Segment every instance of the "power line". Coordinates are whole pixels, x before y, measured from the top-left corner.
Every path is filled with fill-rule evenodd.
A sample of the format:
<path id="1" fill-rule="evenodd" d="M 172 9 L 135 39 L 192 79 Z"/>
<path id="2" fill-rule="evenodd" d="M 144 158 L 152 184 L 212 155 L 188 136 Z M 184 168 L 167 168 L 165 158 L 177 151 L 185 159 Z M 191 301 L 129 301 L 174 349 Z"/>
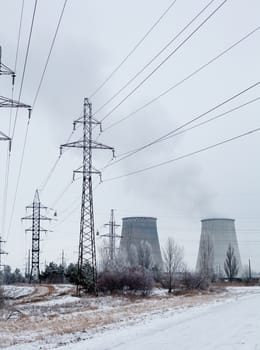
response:
<path id="1" fill-rule="evenodd" d="M 39 187 L 41 192 L 43 192 L 50 180 L 62 156 L 61 152 L 55 161 L 48 174 L 45 180 L 42 185 L 42 186 Z M 76 130 L 73 130 L 67 140 L 67 142 L 69 142 L 73 135 L 75 131 Z"/>
<path id="2" fill-rule="evenodd" d="M 260 127 L 255 129 L 254 129 L 244 133 L 212 145 L 205 147 L 193 152 L 188 153 L 184 155 L 171 159 L 167 161 L 161 162 L 151 166 L 144 168 L 125 174 L 116 177 L 110 178 L 103 180 L 103 182 L 106 182 L 115 180 L 123 178 L 137 174 L 153 169 L 157 168 L 161 166 L 187 158 L 200 153 L 214 148 L 230 142 L 246 136 L 248 136 L 252 134 L 260 131 Z"/>
<path id="3" fill-rule="evenodd" d="M 53 39 L 51 45 L 47 58 L 43 71 L 41 77 L 40 82 L 37 89 L 33 102 L 32 107 L 33 110 L 34 108 L 40 91 L 43 81 L 47 68 L 50 58 L 52 52 L 56 39 L 60 26 L 64 13 L 67 2 L 67 0 L 65 0 L 63 6 L 58 22 Z"/>
<path id="4" fill-rule="evenodd" d="M 185 82 L 200 72 L 214 62 L 230 51 L 238 45 L 250 37 L 257 32 L 260 28 L 260 26 L 258 26 L 240 39 L 234 43 L 226 49 L 210 60 L 198 68 L 181 80 L 149 101 L 128 114 L 124 117 L 113 123 L 109 126 L 108 127 L 103 129 L 103 133 L 104 132 L 116 126 L 139 112 L 152 104 Z"/>
<path id="5" fill-rule="evenodd" d="M 7 149 L 6 167 L 5 176 L 4 187 L 3 202 L 2 221 L 2 235 L 4 235 L 5 234 L 6 218 L 7 203 L 8 193 L 9 178 L 10 168 L 10 154 L 11 156 L 10 149 L 8 151 Z"/>
<path id="6" fill-rule="evenodd" d="M 28 59 L 31 41 L 35 17 L 37 6 L 38 0 L 35 0 L 32 18 L 29 35 L 26 52 L 23 70 L 22 75 L 21 83 L 19 93 L 18 102 L 20 103 L 21 96 L 24 82 L 25 74 L 27 66 Z M 18 109 L 16 109 L 16 111 L 13 129 L 12 135 L 12 139 L 13 139 L 16 127 L 17 120 L 18 114 Z"/>
<path id="7" fill-rule="evenodd" d="M 9 237 L 10 231 L 12 226 L 13 218 L 16 202 L 18 190 L 22 169 L 26 145 L 30 122 L 30 114 L 29 116 L 26 128 L 26 132 L 22 150 L 22 156 L 18 172 L 18 176 L 16 184 L 14 199 L 12 207 L 11 213 L 8 230 L 7 233 L 7 237 Z M 19 92 L 18 103 L 19 104 L 20 102 L 23 86 L 25 75 L 28 59 L 31 42 L 31 40 L 34 24 L 38 0 L 35 0 L 34 5 L 33 13 L 31 23 L 28 41 L 27 45 L 25 58 L 22 76 L 20 88 Z M 18 109 L 17 107 L 16 111 L 14 123 L 13 127 L 12 138 L 13 139 L 15 131 L 17 121 L 18 113 Z M 22 8 L 22 13 L 20 19 L 19 31 L 20 33 L 20 26 L 22 25 L 22 21 L 23 7 Z M 20 43 L 20 38 L 18 33 L 18 43 Z M 17 50 L 17 56 L 18 54 L 18 48 Z M 9 172 L 8 170 L 8 174 L 9 176 Z"/>
<path id="8" fill-rule="evenodd" d="M 211 118 L 185 129 L 181 129 L 181 130 L 161 140 L 161 142 L 169 139 L 183 134 L 189 131 L 211 122 L 215 120 L 225 116 L 242 108 L 260 100 L 260 97 L 257 97 L 235 107 L 230 109 Z M 119 159 L 113 163 L 113 159 L 110 160 L 102 169 L 102 171 L 109 167 L 126 158 L 128 157 L 119 158 Z"/>
<path id="9" fill-rule="evenodd" d="M 229 0 L 225 0 L 212 12 L 211 12 L 209 16 L 204 20 L 177 46 L 174 50 L 170 52 L 170 54 L 166 56 L 161 63 L 156 66 L 136 87 L 132 90 L 114 107 L 100 120 L 103 121 L 106 119 L 120 106 L 131 96 L 156 72 L 181 48 L 192 36 L 196 34 L 205 23 Z"/>
<path id="10" fill-rule="evenodd" d="M 19 23 L 18 36 L 16 51 L 15 58 L 15 62 L 14 71 L 16 72 L 17 65 L 18 61 L 19 50 L 20 46 L 21 32 L 23 18 L 24 8 L 24 4 L 25 0 L 22 0 L 21 12 L 20 17 Z"/>
<path id="11" fill-rule="evenodd" d="M 98 87 L 90 96 L 90 98 L 93 98 L 106 84 L 115 74 L 123 65 L 137 49 L 144 41 L 166 15 L 170 10 L 176 2 L 178 0 L 175 0 L 171 2 L 171 3 L 162 14 L 156 21 L 149 29 L 145 34 L 130 51 L 126 56 L 119 64 L 107 77 Z"/>
<path id="12" fill-rule="evenodd" d="M 75 204 L 75 205 L 71 211 L 60 221 L 57 224 L 54 228 L 55 229 L 68 219 L 69 217 L 79 209 L 81 203 L 81 199 L 79 199 Z"/>
<path id="13" fill-rule="evenodd" d="M 259 85 L 260 81 L 258 81 L 245 89 L 234 95 L 225 100 L 199 115 L 186 122 L 180 126 L 170 131 L 158 138 L 142 146 L 127 152 L 121 154 L 121 158 L 120 158 L 116 160 L 111 164 L 107 166 L 107 167 L 115 164 L 141 151 L 157 143 L 169 138 L 171 135 L 175 135 L 175 133 L 192 123 L 202 118 L 208 114 L 223 106 L 238 97 Z"/>
<path id="14" fill-rule="evenodd" d="M 15 192 L 14 200 L 11 213 L 11 219 L 9 223 L 8 233 L 7 235 L 9 236 L 12 224 L 12 218 L 13 218 L 17 195 L 21 177 L 22 169 L 27 141 L 29 128 L 30 124 L 30 117 L 29 117 L 26 129 L 26 131 L 23 145 L 22 156 L 19 169 Z M 47 59 L 41 78 L 35 97 L 34 102 L 34 106 L 36 102 L 36 101 L 38 97 L 39 93 L 48 64 L 52 50 L 53 50 L 54 45 L 63 15 L 67 1 L 68 0 L 65 0 L 59 19 L 52 42 L 51 46 Z M 27 64 L 28 57 L 30 45 L 34 22 L 37 5 L 37 0 L 35 0 L 35 2 L 29 37 L 26 53 L 26 55 L 23 72 L 19 95 L 19 102 L 20 100 L 21 94 L 24 80 L 25 72 Z M 17 118 L 18 110 L 16 110 L 15 122 L 14 123 L 12 139 L 14 135 Z"/>
<path id="15" fill-rule="evenodd" d="M 78 210 L 79 206 L 81 202 L 81 198 L 77 198 L 73 200 L 73 201 L 67 208 L 62 211 L 63 214 L 67 212 L 72 206 L 73 208 L 73 209 L 69 211 L 69 212 L 65 217 L 63 220 L 59 221 L 55 227 L 56 230 L 56 227 L 61 225 L 64 222 L 77 210 Z M 93 192 L 94 192 L 101 183 L 99 183 L 93 188 Z"/>
<path id="16" fill-rule="evenodd" d="M 6 213 L 8 201 L 8 193 L 9 181 L 10 167 L 11 155 L 11 151 L 10 146 L 7 150 L 6 160 L 5 175 L 4 195 L 3 196 L 3 210 L 2 233 L 4 236 L 5 229 L 6 217 Z M 24 2 L 25 0 L 22 1 L 22 2 L 20 18 L 19 22 L 18 37 L 17 41 L 15 59 L 14 72 L 16 72 L 18 60 L 19 51 L 21 35 L 22 22 L 23 18 L 24 8 Z M 12 117 L 12 113 L 13 109 L 11 108 L 10 107 L 9 124 L 8 131 L 8 135 L 10 135 L 11 131 Z M 12 91 L 11 98 L 13 101 L 14 95 L 14 84 L 12 84 Z"/>
<path id="17" fill-rule="evenodd" d="M 97 110 L 94 114 L 96 114 L 100 112 L 104 107 L 112 101 L 128 86 L 144 71 L 171 45 L 175 40 L 177 40 L 180 35 L 205 11 L 215 0 L 211 0 L 191 21 L 176 35 L 152 58 L 148 63 L 131 78 L 113 95 L 100 107 Z"/>
<path id="18" fill-rule="evenodd" d="M 8 228 L 7 235 L 7 239 L 8 239 L 11 229 L 13 223 L 13 219 L 14 213 L 17 197 L 20 181 L 22 170 L 24 158 L 28 135 L 30 122 L 29 121 L 31 120 L 28 120 L 26 128 L 26 131 L 23 145 L 22 150 L 22 154 L 18 172 L 18 176 L 15 189 L 14 199 L 11 211 L 11 214 Z"/>
<path id="19" fill-rule="evenodd" d="M 72 181 L 74 180 L 72 180 L 67 184 L 66 185 L 58 196 L 57 196 L 52 205 L 53 209 L 56 206 L 59 201 L 60 201 L 67 191 L 76 180 Z"/>
<path id="20" fill-rule="evenodd" d="M 260 97 L 257 97 L 237 106 L 226 111 L 211 118 L 207 120 L 194 125 L 188 128 L 181 130 L 178 132 L 174 133 L 174 134 L 169 136 L 162 140 L 163 141 L 167 140 L 173 137 L 178 136 L 186 132 L 194 129 L 213 121 L 229 114 L 251 104 L 260 100 Z"/>

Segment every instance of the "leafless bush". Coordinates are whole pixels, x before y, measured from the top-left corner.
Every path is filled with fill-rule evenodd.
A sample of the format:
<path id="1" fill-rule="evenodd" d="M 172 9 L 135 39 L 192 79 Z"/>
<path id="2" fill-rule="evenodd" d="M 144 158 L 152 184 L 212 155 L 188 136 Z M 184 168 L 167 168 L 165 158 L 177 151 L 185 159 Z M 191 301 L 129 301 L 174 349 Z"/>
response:
<path id="1" fill-rule="evenodd" d="M 185 271 L 183 275 L 182 282 L 183 287 L 186 289 L 191 290 L 198 289 L 203 290 L 207 289 L 209 285 L 208 280 L 208 278 L 203 277 L 203 275 L 199 273 L 194 273 L 186 271 Z"/>
<path id="2" fill-rule="evenodd" d="M 0 309 L 2 309 L 4 307 L 5 301 L 4 291 L 2 287 L 0 285 Z"/>
<path id="3" fill-rule="evenodd" d="M 126 267 L 122 270 L 118 271 L 117 270 L 111 271 L 105 271 L 101 273 L 98 277 L 98 289 L 104 292 L 127 291 L 131 291 L 135 292 L 140 291 L 145 295 L 149 293 L 153 286 L 153 279 L 150 271 L 140 266 L 134 266 L 132 267 Z"/>

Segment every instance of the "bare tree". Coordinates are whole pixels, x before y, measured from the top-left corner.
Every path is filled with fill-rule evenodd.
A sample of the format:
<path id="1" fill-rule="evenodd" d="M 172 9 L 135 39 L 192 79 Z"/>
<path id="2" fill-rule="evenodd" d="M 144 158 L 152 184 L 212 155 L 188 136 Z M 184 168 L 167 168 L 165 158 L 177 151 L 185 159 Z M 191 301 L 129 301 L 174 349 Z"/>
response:
<path id="1" fill-rule="evenodd" d="M 105 271 L 110 269 L 111 268 L 111 264 L 109 256 L 109 252 L 107 248 L 107 241 L 105 240 L 103 240 L 99 248 L 99 257 L 98 262 L 99 260 L 99 265 L 98 267 L 100 271 Z"/>
<path id="2" fill-rule="evenodd" d="M 224 264 L 224 269 L 227 276 L 230 282 L 232 282 L 235 277 L 238 273 L 239 269 L 236 256 L 235 257 L 234 249 L 230 243 L 229 245 L 226 254 L 226 258 Z"/>
<path id="3" fill-rule="evenodd" d="M 213 263 L 214 261 L 214 250 L 212 240 L 211 240 L 209 235 L 205 234 L 202 238 L 200 244 L 198 263 L 197 268 L 200 274 L 202 279 L 207 283 L 213 279 L 214 273 Z"/>
<path id="4" fill-rule="evenodd" d="M 0 284 L 0 308 L 1 310 L 4 306 L 5 300 L 4 294 L 4 290 Z"/>
<path id="5" fill-rule="evenodd" d="M 128 251 L 128 260 L 130 265 L 133 266 L 137 266 L 138 264 L 138 254 L 136 246 L 133 244 L 131 244 Z"/>
<path id="6" fill-rule="evenodd" d="M 163 257 L 166 273 L 168 292 L 171 293 L 173 288 L 174 288 L 174 284 L 176 276 L 176 273 L 181 271 L 183 269 L 184 265 L 183 261 L 184 255 L 184 253 L 183 248 L 178 246 L 172 238 L 168 238 L 165 248 L 163 251 Z"/>
<path id="7" fill-rule="evenodd" d="M 138 249 L 138 261 L 139 265 L 149 270 L 152 268 L 153 264 L 152 248 L 150 244 L 146 241 L 141 241 L 140 245 Z"/>
<path id="8" fill-rule="evenodd" d="M 119 270 L 126 267 L 128 263 L 125 252 L 122 252 L 118 249 L 116 249 L 113 260 L 111 259 L 107 245 L 107 241 L 103 241 L 100 247 L 99 248 L 99 260 L 98 258 L 99 263 L 98 268 L 99 266 L 99 271 L 114 271 Z"/>

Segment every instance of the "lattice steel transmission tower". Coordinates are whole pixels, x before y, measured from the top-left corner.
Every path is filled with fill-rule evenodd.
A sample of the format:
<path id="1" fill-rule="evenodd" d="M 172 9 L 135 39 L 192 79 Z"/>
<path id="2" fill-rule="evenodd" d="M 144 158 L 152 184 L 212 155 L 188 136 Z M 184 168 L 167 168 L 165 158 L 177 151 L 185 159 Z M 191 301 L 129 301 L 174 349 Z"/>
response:
<path id="1" fill-rule="evenodd" d="M 13 71 L 7 66 L 2 62 L 2 48 L 0 45 L 0 75 L 10 75 L 12 78 L 12 84 L 13 86 L 15 81 L 15 77 L 16 75 L 14 71 Z"/>
<path id="2" fill-rule="evenodd" d="M 24 108 L 28 109 L 29 114 L 29 118 L 30 120 L 31 110 L 31 106 L 20 102 L 21 101 L 15 101 L 14 99 L 5 97 L 4 96 L 0 96 L 0 108 Z M 2 49 L 0 45 L 0 76 L 7 76 L 7 75 L 11 76 L 12 80 L 12 88 L 14 89 L 15 78 L 16 76 L 15 72 L 12 70 L 2 62 Z M 10 143 L 10 148 L 11 146 L 11 138 L 2 132 L 0 130 L 0 140 L 9 141 Z"/>
<path id="3" fill-rule="evenodd" d="M 2 249 L 2 244 L 7 242 L 1 239 L 3 238 L 0 236 L 0 271 L 1 269 L 4 265 L 3 263 L 2 265 L 2 255 L 6 255 L 9 254 Z"/>
<path id="4" fill-rule="evenodd" d="M 47 211 L 48 207 L 42 205 L 40 201 L 39 194 L 38 190 L 36 190 L 33 202 L 32 204 L 26 207 L 26 210 L 31 209 L 32 213 L 31 215 L 22 218 L 22 220 L 29 220 L 32 222 L 32 226 L 24 231 L 27 232 L 32 232 L 32 239 L 31 260 L 31 264 L 30 281 L 35 283 L 39 282 L 40 270 L 39 265 L 40 267 L 40 236 L 41 232 L 45 232 L 49 231 L 41 226 L 41 221 L 48 221 L 53 220 L 46 216 L 42 215 L 42 211 Z"/>
<path id="5" fill-rule="evenodd" d="M 109 231 L 108 234 L 104 234 L 100 236 L 103 237 L 108 237 L 109 239 L 109 244 L 108 248 L 109 254 L 109 260 L 113 262 L 115 260 L 116 254 L 116 238 L 121 238 L 121 236 L 120 235 L 116 235 L 116 228 L 119 227 L 121 226 L 117 224 L 116 223 L 114 213 L 114 209 L 111 209 L 110 222 L 107 224 L 104 225 L 109 227 Z"/>
<path id="6" fill-rule="evenodd" d="M 92 174 L 99 174 L 101 177 L 101 173 L 92 166 L 92 149 L 107 149 L 112 150 L 114 157 L 114 148 L 97 142 L 92 139 L 92 133 L 95 126 L 99 125 L 101 131 L 101 123 L 93 118 L 92 113 L 92 105 L 86 97 L 84 100 L 83 116 L 73 122 L 74 130 L 77 124 L 82 124 L 83 138 L 77 141 L 61 145 L 61 151 L 65 147 L 81 148 L 83 153 L 83 162 L 81 167 L 74 171 L 74 173 L 82 173 L 82 192 L 81 209 L 80 232 L 79 242 L 78 263 L 78 278 L 77 289 L 79 293 L 81 287 L 87 292 L 97 292 L 96 283 L 97 279 L 96 258 L 96 251 L 95 240 L 94 223 L 93 200 L 92 178 Z"/>

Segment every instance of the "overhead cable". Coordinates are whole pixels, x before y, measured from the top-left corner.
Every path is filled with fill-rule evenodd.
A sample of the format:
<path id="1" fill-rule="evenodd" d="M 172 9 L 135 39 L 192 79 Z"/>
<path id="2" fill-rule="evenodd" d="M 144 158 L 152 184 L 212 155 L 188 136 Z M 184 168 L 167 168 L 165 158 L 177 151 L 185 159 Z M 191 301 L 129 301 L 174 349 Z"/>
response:
<path id="1" fill-rule="evenodd" d="M 246 88 L 232 96 L 219 103 L 205 112 L 202 113 L 174 129 L 168 132 L 148 143 L 140 147 L 136 148 L 132 150 L 119 155 L 120 158 L 116 160 L 108 166 L 114 165 L 115 164 L 151 146 L 168 138 L 172 135 L 173 135 L 180 130 L 198 120 L 204 117 L 208 114 L 214 111 L 228 103 L 247 92 L 256 87 L 260 85 L 260 81 L 259 81 L 255 83 Z"/>
<path id="2" fill-rule="evenodd" d="M 5 177 L 4 187 L 3 200 L 2 224 L 2 235 L 6 234 L 5 233 L 6 219 L 6 214 L 8 202 L 8 194 L 9 182 L 10 166 L 11 154 L 11 150 L 10 146 L 7 150 L 6 155 Z M 21 35 L 21 31 L 23 18 L 24 10 L 24 4 L 25 0 L 22 0 L 22 3 L 20 17 L 19 23 L 18 34 L 16 49 L 15 57 L 14 72 L 16 72 L 18 60 L 19 51 Z M 8 134 L 9 136 L 11 132 L 12 118 L 12 113 L 13 109 L 11 108 L 10 107 L 9 124 L 8 130 Z M 12 84 L 12 95 L 11 99 L 13 100 L 14 96 L 14 84 Z"/>
<path id="3" fill-rule="evenodd" d="M 27 66 L 29 53 L 31 42 L 32 34 L 34 25 L 35 17 L 37 6 L 38 0 L 35 0 L 34 5 L 33 13 L 32 18 L 29 35 L 26 51 L 25 59 L 23 69 L 22 76 L 19 93 L 18 100 L 19 104 L 20 102 L 21 96 L 23 87 L 26 70 Z M 16 111 L 14 123 L 13 127 L 12 136 L 11 138 L 13 139 L 15 132 L 18 114 L 19 109 L 17 107 Z"/>
<path id="4" fill-rule="evenodd" d="M 14 200 L 13 201 L 11 212 L 8 229 L 7 234 L 7 239 L 9 237 L 13 222 L 13 218 L 15 209 L 18 192 L 19 185 L 22 172 L 24 158 L 27 141 L 28 138 L 29 126 L 30 125 L 29 120 L 28 120 L 26 128 L 26 131 L 22 149 L 22 154 L 18 172 L 18 176 L 15 188 Z"/>
<path id="5" fill-rule="evenodd" d="M 9 236 L 12 225 L 12 221 L 14 213 L 16 202 L 18 190 L 19 187 L 22 170 L 25 153 L 30 123 L 30 118 L 29 118 L 27 123 L 25 136 L 22 151 L 22 157 L 20 163 L 18 174 L 18 177 L 15 190 L 15 194 L 11 212 L 11 216 L 10 218 L 7 236 Z M 48 55 L 44 70 L 42 75 L 40 83 L 36 93 L 36 98 L 34 101 L 34 105 L 35 104 L 37 99 L 42 82 L 46 71 L 52 50 L 57 36 L 58 30 L 60 26 L 61 18 L 62 18 L 67 0 L 65 0 L 62 10 L 52 42 L 49 54 Z M 21 85 L 20 87 L 19 96 L 19 102 L 21 96 L 23 85 L 24 79 L 27 63 L 29 52 L 30 45 L 34 22 L 37 5 L 37 0 L 35 0 L 34 8 L 29 37 L 26 53 Z M 13 130 L 12 139 L 13 137 L 15 132 L 15 128 L 17 119 L 17 110 L 16 113 Z"/>
<path id="6" fill-rule="evenodd" d="M 115 180 L 131 176 L 145 172 L 174 162 L 187 158 L 206 151 L 217 147 L 233 141 L 243 137 L 248 136 L 260 131 L 260 127 L 246 132 L 242 134 L 236 136 L 217 143 L 200 149 L 183 155 L 166 161 L 155 164 L 151 166 L 134 171 L 118 176 L 102 180 L 104 181 L 102 182 L 106 182 Z"/>
<path id="7" fill-rule="evenodd" d="M 32 108 L 33 110 L 34 108 L 40 91 L 44 78 L 49 62 L 56 39 L 60 26 L 64 13 L 66 5 L 68 0 L 65 0 L 63 5 L 62 9 L 58 22 L 54 35 L 50 48 L 45 65 L 43 70 L 39 84 L 33 101 Z"/>
<path id="8" fill-rule="evenodd" d="M 181 80 L 149 101 L 139 107 L 133 111 L 117 121 L 116 121 L 107 127 L 103 129 L 103 133 L 104 132 L 116 126 L 141 111 L 172 91 L 197 74 L 214 62 L 216 61 L 227 53 L 229 52 L 238 45 L 243 42 L 257 32 L 260 28 L 260 26 L 258 26 L 240 39 L 234 43 L 226 49 L 210 60 L 198 68 Z"/>
<path id="9" fill-rule="evenodd" d="M 130 97 L 152 76 L 183 46 L 192 36 L 196 34 L 211 17 L 229 0 L 225 0 L 212 12 L 184 39 L 181 43 L 177 45 L 178 46 L 165 57 L 146 77 L 133 89 L 115 106 L 100 120 L 103 121 L 106 119 L 119 107 Z M 212 2 L 213 0 L 206 6 L 209 6 Z M 206 7 L 201 11 L 202 13 L 206 8 Z M 93 114 L 95 115 L 100 109 Z M 194 17 L 193 21 L 196 18 Z M 198 15 L 196 17 L 200 15 L 198 13 Z"/>
<path id="10" fill-rule="evenodd" d="M 44 191 L 44 190 L 49 182 L 55 170 L 56 169 L 59 162 L 63 153 L 61 154 L 59 154 L 59 155 L 55 161 L 48 174 L 45 180 L 41 186 L 39 188 L 41 192 Z M 67 144 L 69 142 L 75 131 L 76 130 L 73 130 L 67 140 Z"/>
<path id="11" fill-rule="evenodd" d="M 130 51 L 126 56 L 119 64 L 107 77 L 98 87 L 90 96 L 90 98 L 93 98 L 106 84 L 115 74 L 132 55 L 141 45 L 149 35 L 166 15 L 170 10 L 176 2 L 178 0 L 173 0 L 170 4 L 166 9 L 144 35 Z"/>

